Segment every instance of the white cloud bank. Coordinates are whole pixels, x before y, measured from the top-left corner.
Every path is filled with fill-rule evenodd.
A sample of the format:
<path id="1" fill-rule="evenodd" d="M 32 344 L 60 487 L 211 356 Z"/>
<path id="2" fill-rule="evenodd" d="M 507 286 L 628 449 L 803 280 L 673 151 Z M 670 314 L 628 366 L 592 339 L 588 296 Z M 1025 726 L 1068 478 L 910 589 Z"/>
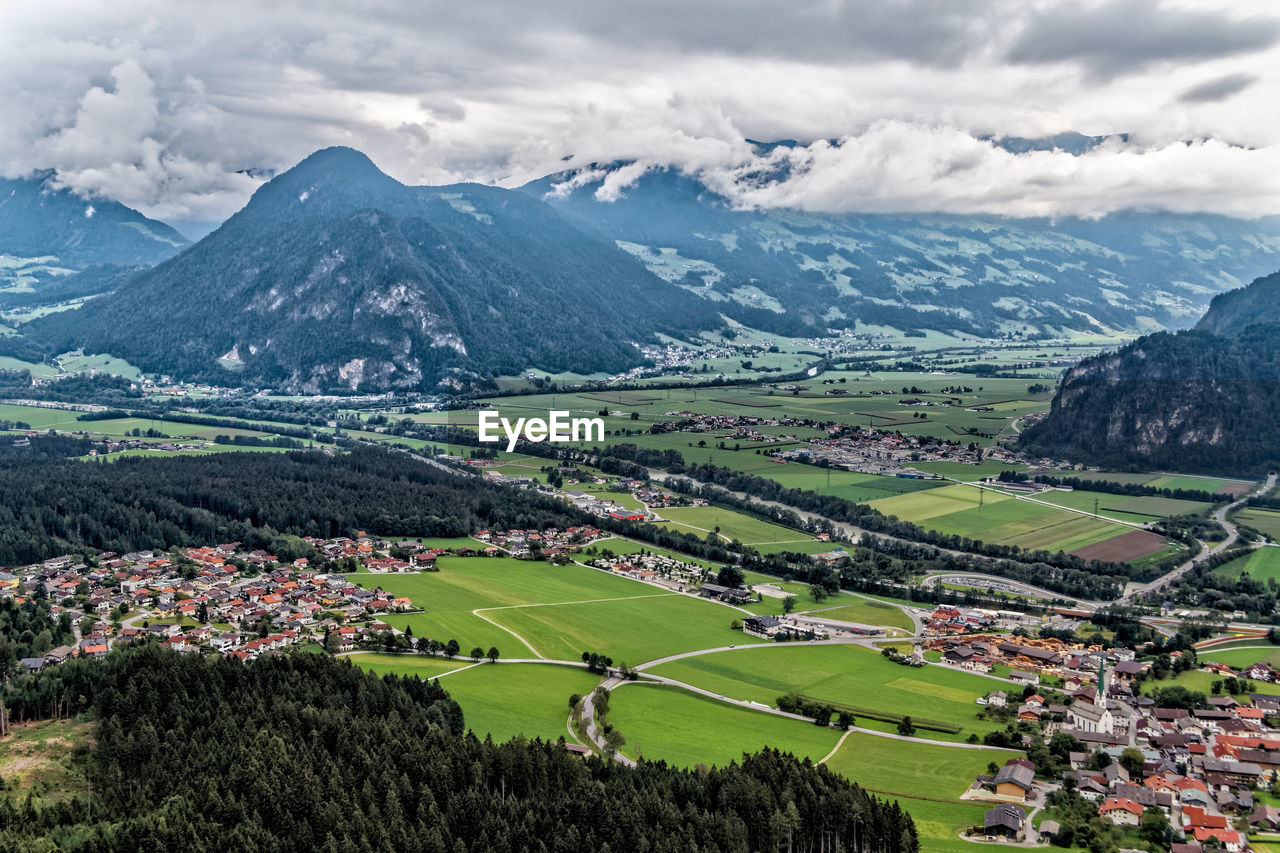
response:
<path id="1" fill-rule="evenodd" d="M 1270 0 L 819 0 L 710 0 L 695 4 L 665 0 L 608 9 L 574 0 L 349 4 L 335 0 L 231 1 L 201 6 L 162 0 L 106 5 L 93 0 L 53 0 L 47 4 L 0 4 L 0 173 L 10 177 L 52 167 L 62 182 L 87 195 L 114 198 L 163 219 L 221 219 L 242 205 L 266 171 L 287 168 L 315 149 L 340 143 L 362 149 L 392 175 L 411 184 L 474 180 L 512 185 L 562 169 L 632 159 L 637 166 L 608 174 L 602 196 L 616 198 L 647 167 L 667 164 L 692 172 L 742 205 L 841 211 L 948 211 L 1020 216 L 1096 216 L 1122 208 L 1251 216 L 1280 214 L 1280 128 L 1273 116 L 1280 94 L 1280 12 Z M 1131 134 L 1079 156 L 1046 150 L 1013 155 L 981 137 L 1064 133 Z M 759 158 L 747 138 L 820 140 Z M 783 162 L 790 170 L 786 180 L 760 180 Z"/>

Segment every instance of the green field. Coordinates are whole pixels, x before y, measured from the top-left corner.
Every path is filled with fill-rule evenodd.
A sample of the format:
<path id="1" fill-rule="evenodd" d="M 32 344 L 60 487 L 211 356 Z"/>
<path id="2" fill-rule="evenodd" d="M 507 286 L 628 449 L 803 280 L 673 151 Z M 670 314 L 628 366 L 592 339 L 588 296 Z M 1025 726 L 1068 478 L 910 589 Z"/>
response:
<path id="1" fill-rule="evenodd" d="M 775 705 L 779 696 L 791 692 L 884 715 L 908 715 L 959 728 L 960 732 L 922 731 L 920 736 L 940 740 L 964 740 L 971 732 L 981 734 L 998 727 L 993 723 L 977 719 L 975 699 L 1002 686 L 1001 682 L 942 666 L 911 668 L 897 664 L 864 647 L 836 645 L 791 645 L 780 647 L 726 651 L 682 659 L 654 667 L 651 672 L 735 699 Z M 874 728 L 881 728 L 869 718 L 858 722 Z"/>
<path id="2" fill-rule="evenodd" d="M 1177 685 L 1185 687 L 1189 690 L 1201 692 L 1207 696 L 1211 694 L 1212 684 L 1215 680 L 1220 680 L 1223 676 L 1196 670 L 1181 673 L 1175 677 L 1161 681 L 1151 680 L 1143 682 L 1142 693 L 1149 693 L 1154 689 Z M 1256 686 L 1252 692 L 1264 694 L 1280 695 L 1280 684 L 1261 682 L 1251 682 Z M 1238 694 L 1237 699 L 1244 698 Z M 1225 650 L 1222 654 L 1228 654 Z"/>
<path id="3" fill-rule="evenodd" d="M 1261 547 L 1246 555 L 1233 560 L 1215 569 L 1213 573 L 1228 577 L 1234 578 L 1243 573 L 1264 582 L 1270 579 L 1280 580 L 1280 547 Z"/>
<path id="4" fill-rule="evenodd" d="M 1232 648 L 1220 650 L 1205 649 L 1202 653 L 1198 653 L 1198 657 L 1201 661 L 1222 663 L 1238 669 L 1247 667 L 1258 662 L 1264 662 L 1274 667 L 1280 667 L 1280 647 L 1260 643 L 1256 646 Z"/>
<path id="5" fill-rule="evenodd" d="M 487 611 L 486 615 L 522 637 L 543 656 L 554 659 L 578 660 L 583 651 L 596 651 L 633 665 L 667 655 L 713 647 L 759 643 L 765 641 L 731 629 L 730 622 L 745 615 L 740 610 L 678 593 L 663 593 L 650 586 L 637 584 L 647 592 L 645 597 Z"/>
<path id="6" fill-rule="evenodd" d="M 770 714 L 730 705 L 674 687 L 636 683 L 625 685 L 611 694 L 609 720 L 626 738 L 623 753 L 634 758 L 665 761 L 678 766 L 724 766 L 748 753 L 771 747 L 817 762 L 830 753 L 839 741 L 839 732 Z"/>
<path id="7" fill-rule="evenodd" d="M 1236 512 L 1233 516 L 1237 523 L 1247 525 L 1259 531 L 1275 542 L 1280 542 L 1280 511 L 1252 508 L 1245 508 Z"/>
<path id="8" fill-rule="evenodd" d="M 669 523 L 658 523 L 662 526 L 704 537 L 708 531 L 717 530 L 720 536 L 747 544 L 774 542 L 792 542 L 809 538 L 802 532 L 760 520 L 740 512 L 714 506 L 699 507 L 676 507 L 657 510 L 660 516 Z"/>
<path id="9" fill-rule="evenodd" d="M 944 534 L 966 536 L 986 543 L 1012 545 L 1028 550 L 1071 551 L 1130 532 L 1133 528 L 988 490 L 979 498 L 979 488 L 965 485 L 953 485 L 929 491 L 874 501 L 870 505 L 884 513 Z"/>
<path id="10" fill-rule="evenodd" d="M 655 587 L 574 564 L 557 567 L 544 562 L 523 561 L 502 557 L 443 557 L 436 561 L 440 572 L 380 575 L 361 573 L 346 576 L 366 588 L 379 588 L 398 596 L 406 596 L 426 612 L 386 615 L 384 620 L 397 629 L 411 628 L 415 636 L 458 640 L 465 653 L 475 646 L 497 646 L 505 657 L 532 657 L 536 655 L 509 632 L 471 612 L 480 609 L 652 595 Z M 513 612 L 487 610 L 485 615 Z M 581 650 L 571 655 L 576 660 Z"/>
<path id="11" fill-rule="evenodd" d="M 1158 518 L 1201 513 L 1211 508 L 1211 504 L 1204 502 L 1147 496 L 1123 498 L 1117 500 L 1113 495 L 1112 500 L 1106 509 L 1138 515 Z"/>
<path id="12" fill-rule="evenodd" d="M 567 700 L 572 694 L 588 694 L 601 679 L 584 669 L 550 664 L 489 664 L 485 663 L 450 675 L 440 683 L 462 707 L 467 726 L 479 737 L 490 736 L 496 741 L 505 741 L 518 736 L 554 740 L 562 736 L 572 741 L 566 725 L 570 710 Z"/>
<path id="13" fill-rule="evenodd" d="M 912 621 L 900 608 L 880 602 L 848 596 L 839 596 L 828 600 L 823 604 L 829 604 L 834 601 L 852 603 L 842 603 L 837 606 L 810 611 L 807 615 L 818 618 L 900 628 L 909 631 L 913 625 Z"/>
<path id="14" fill-rule="evenodd" d="M 355 665 L 380 675 L 391 673 L 408 676 L 416 675 L 424 679 L 433 679 L 466 666 L 470 666 L 473 662 L 468 658 L 447 659 L 443 657 L 431 657 L 423 655 L 404 655 L 360 652 L 345 656 Z"/>
<path id="15" fill-rule="evenodd" d="M 357 666 L 381 674 L 416 675 L 426 679 L 447 678 L 442 684 L 463 710 L 467 726 L 479 737 L 491 736 L 495 741 L 505 741 L 518 736 L 553 740 L 562 736 L 571 739 L 566 727 L 569 695 L 589 693 L 599 682 L 599 677 L 580 668 L 548 664 L 503 663 L 474 665 L 470 659 L 449 661 L 444 659 L 402 655 L 357 654 L 349 657 Z"/>
<path id="16" fill-rule="evenodd" d="M 828 767 L 867 788 L 881 793 L 944 799 L 957 799 L 972 783 L 977 775 L 987 772 L 987 763 L 995 761 L 998 765 L 1021 754 L 1013 751 L 989 749 L 969 749 L 952 746 L 904 742 L 870 734 L 854 733 L 847 739 L 838 752 L 826 762 Z"/>
<path id="17" fill-rule="evenodd" d="M 1244 485 L 1253 486 L 1254 484 L 1248 481 L 1220 478 L 1173 475 L 1163 475 L 1151 480 L 1146 484 L 1156 488 L 1167 489 L 1198 490 L 1214 492 L 1227 487 Z"/>

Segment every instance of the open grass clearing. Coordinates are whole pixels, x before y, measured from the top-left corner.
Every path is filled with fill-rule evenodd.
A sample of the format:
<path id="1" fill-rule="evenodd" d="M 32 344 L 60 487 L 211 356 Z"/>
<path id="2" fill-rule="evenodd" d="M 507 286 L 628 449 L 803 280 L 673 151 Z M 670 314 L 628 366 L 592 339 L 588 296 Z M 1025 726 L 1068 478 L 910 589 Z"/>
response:
<path id="1" fill-rule="evenodd" d="M 583 669 L 549 664 L 484 663 L 449 675 L 441 684 L 462 708 L 467 727 L 479 737 L 491 736 L 495 741 L 505 741 L 518 736 L 554 740 L 563 735 L 569 740 L 566 723 L 570 710 L 568 699 L 573 694 L 586 695 L 599 683 L 600 677 Z"/>
<path id="2" fill-rule="evenodd" d="M 988 764 L 993 761 L 998 765 L 1022 754 L 1014 751 L 964 749 L 950 746 L 906 742 L 855 732 L 826 763 L 830 769 L 863 786 L 879 793 L 952 800 L 961 805 L 958 799 L 979 774 L 986 773 Z"/>
<path id="3" fill-rule="evenodd" d="M 1265 582 L 1274 579 L 1280 582 L 1280 547 L 1261 547 L 1248 554 L 1231 561 L 1215 569 L 1213 573 L 1226 577 L 1235 578 L 1242 574 L 1246 574 L 1257 580 Z"/>
<path id="4" fill-rule="evenodd" d="M 741 610 L 679 593 L 663 593 L 654 587 L 641 585 L 648 592 L 646 597 L 486 611 L 486 616 L 521 636 L 546 658 L 576 660 L 585 651 L 604 653 L 619 662 L 635 665 L 664 656 L 707 648 L 760 643 L 764 641 L 731 628 L 731 623 L 745 615 Z"/>
<path id="5" fill-rule="evenodd" d="M 959 732 L 929 731 L 921 736 L 942 740 L 963 740 L 971 733 L 982 734 L 998 727 L 995 723 L 977 719 L 975 699 L 1002 686 L 998 681 L 940 666 L 913 668 L 893 663 L 876 652 L 858 646 L 797 644 L 767 649 L 738 649 L 682 659 L 654 667 L 650 672 L 733 698 L 775 706 L 779 696 L 792 692 L 884 716 L 907 714 L 957 728 Z"/>
<path id="6" fill-rule="evenodd" d="M 1248 667 L 1257 662 L 1263 662 L 1271 666 L 1280 668 L 1280 648 L 1259 641 L 1256 646 L 1217 650 L 1207 649 L 1197 655 L 1200 661 L 1222 663 L 1238 669 Z"/>
<path id="7" fill-rule="evenodd" d="M 748 544 L 759 542 L 773 542 L 803 539 L 807 536 L 799 531 L 761 520 L 737 511 L 715 506 L 699 507 L 674 507 L 657 510 L 660 516 L 673 524 L 660 524 L 677 529 L 684 529 L 704 536 L 707 531 L 716 530 L 722 537 Z"/>
<path id="8" fill-rule="evenodd" d="M 1246 508 L 1238 511 L 1233 516 L 1237 523 L 1246 525 L 1259 531 L 1275 542 L 1280 542 L 1280 511 L 1255 508 Z"/>
<path id="9" fill-rule="evenodd" d="M 554 566 L 546 562 L 524 561 L 503 557 L 442 557 L 436 561 L 440 571 L 414 574 L 350 574 L 347 578 L 367 588 L 380 588 L 395 595 L 409 597 L 424 613 L 388 613 L 382 618 L 397 629 L 411 628 L 415 636 L 441 640 L 457 639 L 465 652 L 474 646 L 497 646 L 505 657 L 531 657 L 535 655 L 509 632 L 471 611 L 484 608 L 491 619 L 492 608 L 604 599 L 616 599 L 655 594 L 652 586 L 579 565 Z"/>
<path id="10" fill-rule="evenodd" d="M 769 747 L 819 762 L 838 744 L 840 733 L 835 730 L 723 703 L 676 687 L 635 683 L 626 685 L 614 691 L 610 700 L 609 720 L 627 740 L 621 751 L 630 757 L 664 761 L 684 768 L 698 765 L 723 766 L 741 759 L 744 753 L 753 753 Z"/>

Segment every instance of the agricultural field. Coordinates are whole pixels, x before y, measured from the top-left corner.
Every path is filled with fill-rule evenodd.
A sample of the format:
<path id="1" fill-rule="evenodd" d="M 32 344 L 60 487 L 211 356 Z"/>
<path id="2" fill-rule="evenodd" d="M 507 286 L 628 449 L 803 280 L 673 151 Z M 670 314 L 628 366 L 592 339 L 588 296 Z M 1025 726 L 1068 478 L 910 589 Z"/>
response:
<path id="1" fill-rule="evenodd" d="M 806 615 L 819 618 L 898 628 L 909 631 L 913 626 L 911 619 L 898 607 L 876 601 L 849 596 L 839 596 L 824 603 L 829 604 L 833 601 L 841 602 L 837 606 L 807 611 Z"/>
<path id="2" fill-rule="evenodd" d="M 643 596 L 623 599 L 487 610 L 485 616 L 519 636 L 542 656 L 554 659 L 578 660 L 583 651 L 596 651 L 610 656 L 618 663 L 638 664 L 663 656 L 706 648 L 761 643 L 766 641 L 731 629 L 731 622 L 746 615 L 743 610 L 678 593 L 665 593 L 653 587 L 631 581 L 647 591 Z"/>
<path id="3" fill-rule="evenodd" d="M 377 674 L 395 674 L 405 676 L 417 676 L 423 679 L 430 680 L 473 664 L 470 658 L 459 657 L 452 659 L 419 655 L 391 654 L 359 652 L 346 656 L 354 665 Z"/>
<path id="4" fill-rule="evenodd" d="M 505 741 L 515 737 L 556 739 L 563 735 L 568 740 L 572 740 L 566 725 L 570 710 L 568 699 L 573 694 L 586 695 L 600 682 L 600 677 L 584 669 L 550 664 L 483 663 L 448 675 L 441 683 L 462 708 L 467 727 L 480 738 L 490 736 L 496 741 Z"/>
<path id="5" fill-rule="evenodd" d="M 1233 479 L 1178 475 L 1160 475 L 1146 484 L 1156 488 L 1169 489 L 1199 490 L 1233 496 L 1242 495 L 1254 488 L 1256 484 L 1250 481 Z"/>
<path id="6" fill-rule="evenodd" d="M 583 695 L 594 689 L 601 679 L 583 668 L 548 664 L 473 662 L 470 658 L 450 660 L 414 655 L 361 654 L 349 656 L 357 666 L 379 674 L 391 673 L 428 679 L 447 678 L 442 684 L 463 709 L 467 727 L 480 738 L 490 736 L 496 741 L 505 741 L 515 737 L 555 739 L 563 735 L 570 740 L 566 726 L 569 710 L 568 698 L 575 693 Z"/>
<path id="7" fill-rule="evenodd" d="M 75 353 L 68 353 L 57 357 L 57 361 L 62 370 L 68 373 L 84 373 L 95 372 L 100 374 L 115 375 L 135 382 L 141 378 L 141 371 L 133 365 L 122 359 L 107 355 L 87 355 Z"/>
<path id="8" fill-rule="evenodd" d="M 944 534 L 965 536 L 988 543 L 1014 545 L 1028 550 L 1075 551 L 1131 532 L 1132 528 L 1062 509 L 988 490 L 983 494 L 978 488 L 966 485 L 952 485 L 925 492 L 874 501 L 870 505 L 882 512 Z M 1129 560 L 1159 549 L 1153 546 L 1132 555 Z"/>
<path id="9" fill-rule="evenodd" d="M 1250 666 L 1255 663 L 1262 662 L 1274 667 L 1280 668 L 1280 648 L 1260 642 L 1256 645 L 1217 650 L 1206 649 L 1198 653 L 1198 657 L 1201 661 L 1222 663 L 1238 669 Z"/>
<path id="10" fill-rule="evenodd" d="M 10 356 L 0 356 L 0 370 L 21 371 L 28 371 L 35 379 L 46 379 L 58 375 L 58 369 L 47 364 L 27 362 Z"/>
<path id="11" fill-rule="evenodd" d="M 741 759 L 743 754 L 770 747 L 818 762 L 829 754 L 839 742 L 840 732 L 767 713 L 731 705 L 674 687 L 637 683 L 623 685 L 611 695 L 608 719 L 627 740 L 621 751 L 631 757 L 665 761 L 678 766 L 691 767 L 696 765 L 721 766 Z"/>
<path id="12" fill-rule="evenodd" d="M 1261 547 L 1246 555 L 1238 558 L 1215 569 L 1213 573 L 1226 577 L 1236 578 L 1242 573 L 1247 574 L 1256 580 L 1265 582 L 1273 579 L 1280 583 L 1280 548 L 1272 547 Z"/>
<path id="13" fill-rule="evenodd" d="M 415 574 L 349 574 L 348 579 L 367 588 L 380 588 L 395 595 L 409 597 L 424 612 L 387 614 L 386 621 L 397 629 L 411 628 L 415 636 L 458 640 L 465 652 L 474 646 L 497 646 L 505 657 L 534 657 L 538 654 L 491 619 L 497 611 L 492 609 L 605 599 L 609 601 L 653 594 L 655 587 L 574 564 L 556 567 L 544 562 L 523 561 L 500 557 L 443 557 L 436 561 L 440 571 Z M 473 612 L 483 608 L 489 620 Z M 574 660 L 581 654 L 581 648 L 571 655 Z"/>
<path id="14" fill-rule="evenodd" d="M 829 768 L 875 792 L 895 798 L 901 807 L 910 813 L 916 824 L 921 850 L 930 853 L 973 853 L 984 848 L 959 838 L 958 833 L 969 826 L 982 823 L 988 804 L 964 802 L 957 799 L 979 773 L 986 773 L 989 762 L 1001 764 L 1020 753 L 992 749 L 970 750 L 947 746 L 902 742 L 854 732 L 826 763 Z"/>
<path id="15" fill-rule="evenodd" d="M 759 543 L 790 542 L 810 539 L 805 533 L 758 519 L 740 512 L 716 506 L 699 507 L 675 507 L 656 510 L 664 522 L 656 522 L 659 526 L 704 537 L 708 532 L 715 531 L 726 540 L 736 540 L 748 545 Z"/>
<path id="16" fill-rule="evenodd" d="M 1201 692 L 1207 696 L 1211 694 L 1212 683 L 1222 677 L 1211 673 L 1194 670 L 1181 673 L 1175 677 L 1160 681 L 1150 680 L 1144 682 L 1142 688 L 1143 694 L 1149 694 L 1152 690 L 1176 685 L 1184 687 L 1189 690 Z M 1256 681 L 1250 683 L 1254 685 L 1253 693 L 1280 695 L 1280 684 Z M 1247 695 L 1243 694 L 1235 696 L 1238 700 L 1247 700 Z"/>
<path id="17" fill-rule="evenodd" d="M 1120 521 L 1139 524 L 1151 522 L 1169 516 L 1200 513 L 1212 507 L 1209 503 L 1154 497 L 1128 497 L 1107 493 L 1082 490 L 1065 491 L 1054 489 L 1036 495 L 1036 500 L 1075 510 L 1097 514 Z"/>
<path id="18" fill-rule="evenodd" d="M 1234 513 L 1233 518 L 1239 523 L 1254 528 L 1265 535 L 1274 542 L 1280 542 L 1280 511 L 1255 508 L 1245 508 Z"/>
<path id="19" fill-rule="evenodd" d="M 937 665 L 914 669 L 897 664 L 864 647 L 838 645 L 789 645 L 757 649 L 743 649 L 707 654 L 661 664 L 650 672 L 736 699 L 775 705 L 779 696 L 793 692 L 849 708 L 858 719 L 859 726 L 891 729 L 902 714 L 909 712 L 924 738 L 963 741 L 970 733 L 982 734 L 998 727 L 995 723 L 977 719 L 975 699 L 1003 686 L 999 681 Z"/>

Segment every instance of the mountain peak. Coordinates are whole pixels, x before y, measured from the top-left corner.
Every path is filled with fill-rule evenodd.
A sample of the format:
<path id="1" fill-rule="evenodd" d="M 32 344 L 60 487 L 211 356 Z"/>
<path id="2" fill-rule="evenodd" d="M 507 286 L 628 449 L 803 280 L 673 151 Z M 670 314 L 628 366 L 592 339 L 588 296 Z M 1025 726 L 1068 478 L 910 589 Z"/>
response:
<path id="1" fill-rule="evenodd" d="M 412 202 L 412 190 L 380 170 L 367 155 L 353 148 L 337 146 L 316 151 L 288 170 L 278 175 L 258 189 L 249 203 L 234 219 L 277 218 L 281 216 L 325 216 L 362 208 L 392 209 Z"/>

